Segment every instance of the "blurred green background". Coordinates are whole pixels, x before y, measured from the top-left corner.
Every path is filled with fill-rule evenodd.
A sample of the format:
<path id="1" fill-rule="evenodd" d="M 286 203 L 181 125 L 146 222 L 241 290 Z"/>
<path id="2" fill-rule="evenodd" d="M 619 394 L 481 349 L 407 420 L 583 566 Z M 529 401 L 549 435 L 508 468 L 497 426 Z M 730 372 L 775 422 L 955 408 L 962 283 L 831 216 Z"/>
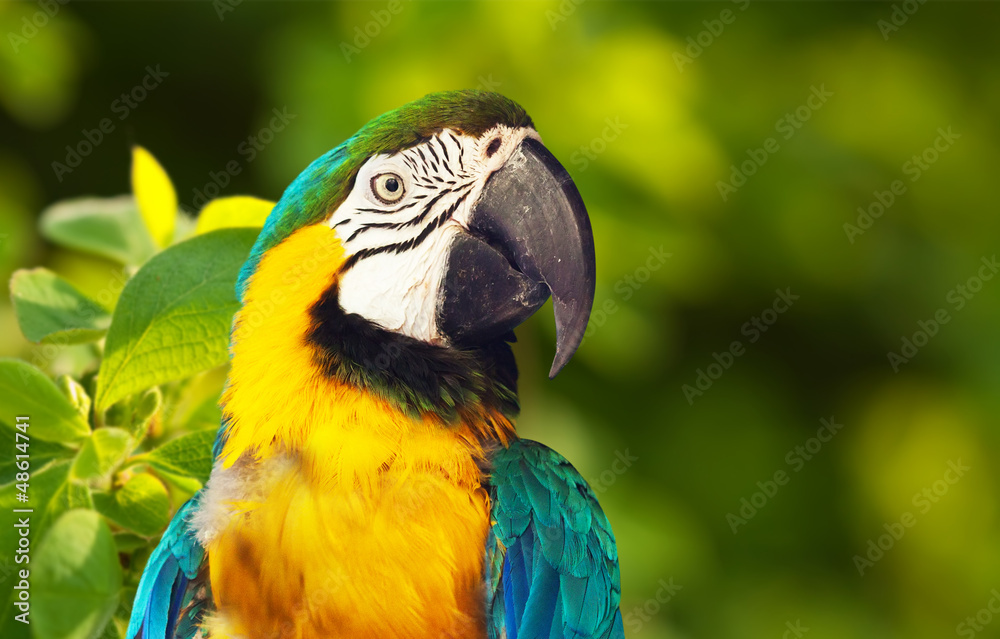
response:
<path id="1" fill-rule="evenodd" d="M 619 541 L 626 633 L 634 637 L 767 638 L 1000 636 L 1000 624 L 986 608 L 1000 584 L 1000 486 L 994 461 L 1000 451 L 1000 281 L 989 266 L 1000 244 L 997 168 L 1000 164 L 1000 6 L 995 3 L 831 3 L 489 2 L 425 1 L 324 3 L 221 0 L 210 2 L 72 2 L 66 5 L 0 2 L 0 273 L 5 281 L 16 267 L 46 264 L 95 297 L 116 265 L 45 244 L 34 224 L 43 207 L 65 197 L 127 193 L 130 144 L 146 146 L 171 174 L 183 206 L 196 215 L 200 193 L 274 198 L 307 164 L 374 116 L 434 90 L 480 87 L 500 91 L 526 106 L 548 147 L 567 165 L 591 211 L 598 254 L 598 292 L 589 335 L 572 364 L 554 382 L 545 379 L 555 340 L 550 315 L 543 312 L 518 331 L 523 409 L 520 431 L 563 452 L 595 486 Z M 0 303 L 0 356 L 33 357 L 5 297 Z M 105 119 L 115 125 L 70 172 L 53 167 Z M 52 369 L 77 372 L 73 348 L 63 349 Z M 813 437 L 830 416 L 841 428 L 824 443 Z M 798 299 L 773 311 L 778 289 Z M 275 108 L 289 120 L 280 131 L 270 129 Z M 162 81 L 138 91 L 150 67 Z M 947 324 L 928 324 L 944 308 Z M 920 347 L 904 352 L 904 336 Z"/>

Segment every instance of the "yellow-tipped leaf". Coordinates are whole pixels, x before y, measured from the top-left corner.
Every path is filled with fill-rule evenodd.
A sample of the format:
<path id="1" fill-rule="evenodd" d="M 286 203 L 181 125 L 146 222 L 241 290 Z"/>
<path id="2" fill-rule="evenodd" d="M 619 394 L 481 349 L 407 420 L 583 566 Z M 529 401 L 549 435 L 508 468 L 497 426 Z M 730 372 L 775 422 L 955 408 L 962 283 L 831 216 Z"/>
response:
<path id="1" fill-rule="evenodd" d="M 233 196 L 213 200 L 204 207 L 198 217 L 195 233 L 200 234 L 221 228 L 244 227 L 263 227 L 265 220 L 276 203 L 250 196 Z"/>
<path id="2" fill-rule="evenodd" d="M 178 206 L 176 193 L 168 175 L 152 154 L 140 146 L 134 146 L 131 175 L 132 189 L 144 222 L 157 245 L 162 248 L 171 244 L 174 235 Z"/>

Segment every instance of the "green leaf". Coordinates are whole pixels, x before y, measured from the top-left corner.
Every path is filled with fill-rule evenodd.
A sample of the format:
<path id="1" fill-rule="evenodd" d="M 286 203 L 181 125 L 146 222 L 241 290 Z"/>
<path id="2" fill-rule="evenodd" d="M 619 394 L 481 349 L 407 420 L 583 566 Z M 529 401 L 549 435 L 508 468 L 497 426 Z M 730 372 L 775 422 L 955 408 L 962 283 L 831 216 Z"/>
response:
<path id="1" fill-rule="evenodd" d="M 158 386 L 148 390 L 139 398 L 133 414 L 133 423 L 131 429 L 132 435 L 140 439 L 145 438 L 150 424 L 159 411 L 163 403 L 163 394 Z"/>
<path id="2" fill-rule="evenodd" d="M 141 473 L 134 476 L 120 489 L 110 492 L 94 492 L 93 499 L 96 509 L 115 523 L 138 534 L 149 537 L 160 533 L 169 521 L 169 497 L 165 487 L 159 480 L 147 473 Z"/>
<path id="3" fill-rule="evenodd" d="M 156 252 L 156 247 L 143 221 L 134 198 L 130 196 L 120 196 L 113 198 L 82 198 L 56 203 L 43 212 L 40 221 L 40 228 L 43 236 L 60 245 L 101 256 L 123 264 L 138 265 L 144 263 Z"/>
<path id="4" fill-rule="evenodd" d="M 87 421 L 70 401 L 49 378 L 33 366 L 20 360 L 0 358 L 0 414 L 7 420 L 23 414 L 31 418 L 27 434 L 31 439 L 65 443 L 77 443 L 90 436 L 90 428 Z"/>
<path id="5" fill-rule="evenodd" d="M 131 436 L 127 431 L 116 428 L 106 427 L 95 430 L 92 436 L 85 442 L 75 460 L 72 472 L 77 479 L 90 479 L 106 477 L 115 469 L 130 451 L 132 440 Z"/>
<path id="6" fill-rule="evenodd" d="M 177 244 L 155 256 L 126 284 L 114 313 L 105 348 L 105 358 L 100 367 L 96 405 L 101 410 L 129 394 L 220 365 L 228 360 L 228 345 L 232 316 L 239 306 L 235 296 L 235 280 L 257 235 L 255 229 L 221 229 Z"/>
<path id="7" fill-rule="evenodd" d="M 70 474 L 71 464 L 61 461 L 47 467 L 37 475 L 33 475 L 30 488 L 31 496 L 30 504 L 41 503 L 41 508 L 36 508 L 36 514 L 41 513 L 37 534 L 41 535 L 66 511 L 77 508 L 93 508 L 93 501 L 89 487 L 85 484 L 75 481 Z M 39 481 L 40 475 L 46 478 L 43 486 Z"/>
<path id="8" fill-rule="evenodd" d="M 78 413 L 85 419 L 89 420 L 90 411 L 92 404 L 91 399 L 84 386 L 68 375 L 62 375 L 56 379 L 57 386 L 76 408 Z"/>
<path id="9" fill-rule="evenodd" d="M 213 463 L 212 449 L 218 427 L 199 431 L 182 436 L 168 442 L 162 446 L 147 453 L 143 456 L 143 460 L 155 469 L 164 473 L 197 479 L 200 483 L 205 483 L 209 476 Z"/>
<path id="10" fill-rule="evenodd" d="M 40 543 L 32 560 L 32 614 L 33 634 L 36 639 L 92 639 L 105 627 L 116 609 L 123 578 L 116 547 L 109 527 L 96 512 L 85 510 L 73 510 L 60 517 Z"/>
<path id="11" fill-rule="evenodd" d="M 93 509 L 94 505 L 91 491 L 86 484 L 74 480 L 68 475 L 67 481 L 60 485 L 48 506 L 43 524 L 45 530 L 63 513 L 72 509 L 82 508 Z"/>
<path id="12" fill-rule="evenodd" d="M 146 438 L 151 423 L 158 413 L 163 404 L 163 394 L 158 387 L 153 387 L 143 393 L 129 396 L 111 405 L 103 414 L 103 421 L 105 425 L 118 427 L 128 432 L 139 443 Z"/>
<path id="13" fill-rule="evenodd" d="M 146 546 L 151 542 L 146 538 L 132 533 L 124 532 L 114 533 L 115 544 L 120 553 L 130 553 Z"/>
<path id="14" fill-rule="evenodd" d="M 96 341 L 104 335 L 111 321 L 111 315 L 98 304 L 81 293 L 67 281 L 45 268 L 16 271 L 10 282 L 11 297 L 21 331 L 32 342 L 45 343 L 75 344 Z"/>
<path id="15" fill-rule="evenodd" d="M 107 624 L 98 639 L 125 639 L 129 619 L 125 615 L 128 613 L 123 612 L 123 606 L 119 606 L 118 611 Z M 126 596 L 124 590 L 119 596 L 124 603 Z M 134 600 L 134 593 L 132 596 Z"/>
<path id="16" fill-rule="evenodd" d="M 32 639 L 30 631 L 31 626 L 22 623 L 14 619 L 14 615 L 20 614 L 20 610 L 13 606 L 13 602 L 14 596 L 17 591 L 10 589 L 9 594 L 3 605 L 4 610 L 0 610 L 0 635 L 5 639 Z"/>
<path id="17" fill-rule="evenodd" d="M 221 423 L 222 417 L 222 410 L 217 396 L 211 396 L 205 400 L 188 416 L 184 426 L 184 431 L 189 432 L 210 428 L 218 429 Z"/>
<path id="18" fill-rule="evenodd" d="M 203 487 L 204 482 L 194 478 L 175 474 L 164 471 L 158 471 L 158 475 L 161 479 L 185 493 L 192 495 Z"/>

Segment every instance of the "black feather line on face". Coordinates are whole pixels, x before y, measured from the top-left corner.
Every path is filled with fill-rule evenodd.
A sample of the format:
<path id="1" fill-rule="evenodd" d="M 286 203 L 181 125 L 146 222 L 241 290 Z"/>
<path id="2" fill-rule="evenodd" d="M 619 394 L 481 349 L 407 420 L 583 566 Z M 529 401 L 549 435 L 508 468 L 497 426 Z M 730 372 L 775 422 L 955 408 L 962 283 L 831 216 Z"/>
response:
<path id="1" fill-rule="evenodd" d="M 449 138 L 455 143 L 457 150 L 457 154 L 459 165 L 460 170 L 464 173 L 465 169 L 464 164 L 462 157 L 462 146 L 459 142 L 455 136 L 449 133 Z"/>
<path id="2" fill-rule="evenodd" d="M 436 136 L 432 139 L 437 142 L 441 149 L 443 153 L 445 160 L 444 164 L 446 168 L 450 161 L 450 157 L 447 150 L 446 146 L 442 141 L 440 136 Z"/>
<path id="3" fill-rule="evenodd" d="M 445 189 L 425 204 L 423 209 L 419 214 L 408 220 L 400 222 L 378 222 L 366 223 L 354 231 L 345 242 L 351 242 L 360 234 L 370 229 L 385 229 L 400 230 L 420 224 L 427 216 L 436 203 L 444 196 L 454 192 L 454 189 Z M 462 201 L 464 201 L 468 194 L 468 190 L 448 209 L 449 217 L 453 214 Z M 462 188 L 467 189 L 471 188 L 471 184 Z"/>
<path id="4" fill-rule="evenodd" d="M 394 214 L 416 205 L 417 201 L 412 201 L 402 205 L 394 209 L 378 208 L 372 208 L 368 207 L 355 209 L 355 213 L 364 213 L 387 214 Z"/>
<path id="5" fill-rule="evenodd" d="M 342 275 L 360 261 L 378 254 L 389 252 L 402 253 L 414 249 L 425 241 L 431 233 L 451 218 L 457 209 L 466 198 L 471 191 L 467 191 L 431 222 L 425 226 L 417 236 L 407 240 L 376 247 L 361 249 L 346 259 L 339 272 Z M 352 240 L 363 228 L 351 235 Z M 431 209 L 429 204 L 427 210 Z"/>
<path id="6" fill-rule="evenodd" d="M 313 326 L 305 338 L 314 349 L 315 358 L 323 374 L 348 384 L 371 391 L 412 415 L 434 414 L 447 424 L 480 407 L 496 410 L 512 419 L 519 410 L 516 394 L 517 369 L 509 343 L 515 340 L 512 332 L 478 349 L 463 350 L 431 344 L 384 329 L 359 315 L 343 311 L 338 300 L 338 286 L 335 281 L 309 310 Z"/>
<path id="7" fill-rule="evenodd" d="M 433 143 L 427 144 L 427 148 L 430 153 L 434 158 L 431 162 L 435 170 L 437 170 L 437 162 L 441 160 L 437 153 L 434 149 Z"/>

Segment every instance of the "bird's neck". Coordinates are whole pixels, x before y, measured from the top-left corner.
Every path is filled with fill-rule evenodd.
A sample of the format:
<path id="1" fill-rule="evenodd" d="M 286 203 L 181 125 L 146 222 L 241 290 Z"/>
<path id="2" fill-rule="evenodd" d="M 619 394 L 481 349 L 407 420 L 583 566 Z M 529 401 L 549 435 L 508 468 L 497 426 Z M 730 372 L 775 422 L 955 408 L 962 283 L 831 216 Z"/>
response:
<path id="1" fill-rule="evenodd" d="M 344 314 L 336 300 L 337 272 L 345 256 L 336 235 L 324 224 L 302 228 L 265 254 L 244 292 L 244 304 L 236 317 L 232 337 L 232 365 L 223 401 L 226 430 L 222 458 L 227 466 L 248 453 L 259 459 L 288 452 L 307 453 L 318 467 L 377 467 L 403 440 L 446 433 L 457 442 L 464 442 L 475 457 L 494 443 L 505 443 L 515 436 L 511 420 L 517 409 L 514 385 L 516 374 L 509 348 L 504 341 L 481 351 L 466 352 L 430 345 L 383 330 L 356 315 Z"/>

